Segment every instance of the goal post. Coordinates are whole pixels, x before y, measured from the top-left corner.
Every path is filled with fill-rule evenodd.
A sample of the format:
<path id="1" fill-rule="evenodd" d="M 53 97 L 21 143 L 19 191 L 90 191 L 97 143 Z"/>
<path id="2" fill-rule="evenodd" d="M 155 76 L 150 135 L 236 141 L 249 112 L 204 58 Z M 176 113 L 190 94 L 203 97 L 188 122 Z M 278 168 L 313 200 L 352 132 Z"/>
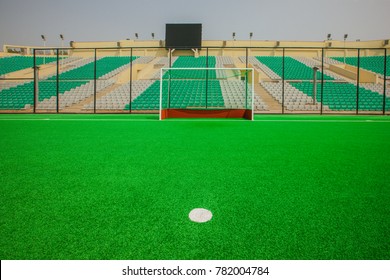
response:
<path id="1" fill-rule="evenodd" d="M 254 72 L 253 68 L 162 68 L 160 74 L 160 120 L 168 118 L 243 118 L 253 120 L 254 109 Z"/>

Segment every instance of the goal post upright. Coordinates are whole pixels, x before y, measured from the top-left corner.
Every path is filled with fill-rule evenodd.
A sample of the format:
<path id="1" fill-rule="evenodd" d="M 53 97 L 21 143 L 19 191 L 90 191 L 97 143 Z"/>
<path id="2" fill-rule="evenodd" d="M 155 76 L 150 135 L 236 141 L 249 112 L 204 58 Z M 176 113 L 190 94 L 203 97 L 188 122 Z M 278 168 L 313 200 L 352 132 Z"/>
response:
<path id="1" fill-rule="evenodd" d="M 159 108 L 159 120 L 162 120 L 162 94 L 163 78 L 162 80 L 163 70 L 165 68 L 161 68 L 160 71 L 160 93 Z"/>
<path id="2" fill-rule="evenodd" d="M 160 68 L 160 89 L 159 112 L 159 119 L 162 120 L 166 118 L 244 118 L 252 121 L 254 117 L 254 68 Z M 165 102 L 168 97 L 170 99 L 168 103 Z M 203 71 L 207 71 L 205 76 Z"/>
<path id="3" fill-rule="evenodd" d="M 256 80 L 255 82 L 254 70 L 253 68 L 249 68 L 251 69 L 252 79 L 252 84 L 251 82 L 252 90 L 252 96 L 251 100 L 252 104 L 251 108 L 252 114 L 251 119 L 253 122 L 254 118 L 254 108 L 255 110 L 254 103 L 254 98 L 255 100 L 254 91 L 255 93 L 254 88 L 254 87 Z"/>

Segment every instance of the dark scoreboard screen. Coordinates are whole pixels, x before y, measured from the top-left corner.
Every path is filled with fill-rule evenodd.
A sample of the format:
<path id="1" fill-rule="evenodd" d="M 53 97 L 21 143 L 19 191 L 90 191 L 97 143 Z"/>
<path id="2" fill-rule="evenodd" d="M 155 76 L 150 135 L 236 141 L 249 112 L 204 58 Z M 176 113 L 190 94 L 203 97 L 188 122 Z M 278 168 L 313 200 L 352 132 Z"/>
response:
<path id="1" fill-rule="evenodd" d="M 173 49 L 201 49 L 202 33 L 202 24 L 166 24 L 166 33 L 165 46 L 168 50 L 169 48 Z"/>

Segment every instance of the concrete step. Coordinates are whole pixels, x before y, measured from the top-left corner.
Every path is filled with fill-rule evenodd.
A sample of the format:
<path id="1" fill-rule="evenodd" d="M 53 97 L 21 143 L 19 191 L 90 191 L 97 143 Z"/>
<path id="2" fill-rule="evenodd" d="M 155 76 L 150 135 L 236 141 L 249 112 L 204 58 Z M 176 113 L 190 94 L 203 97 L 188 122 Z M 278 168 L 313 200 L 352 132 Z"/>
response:
<path id="1" fill-rule="evenodd" d="M 256 94 L 261 97 L 261 98 L 268 107 L 269 110 L 272 111 L 280 111 L 281 109 L 281 104 L 276 100 L 265 90 L 263 86 L 262 87 L 259 83 L 255 83 L 254 85 L 254 89 L 255 93 Z"/>
<path id="2" fill-rule="evenodd" d="M 68 107 L 63 110 L 64 112 L 68 111 L 75 112 L 82 111 L 84 106 L 85 105 L 93 102 L 94 101 L 94 97 L 93 95 L 85 99 L 78 103 Z M 110 86 L 109 86 L 96 94 L 96 99 L 98 99 L 109 94 L 111 92 L 117 88 L 121 86 L 121 84 L 114 84 Z"/>

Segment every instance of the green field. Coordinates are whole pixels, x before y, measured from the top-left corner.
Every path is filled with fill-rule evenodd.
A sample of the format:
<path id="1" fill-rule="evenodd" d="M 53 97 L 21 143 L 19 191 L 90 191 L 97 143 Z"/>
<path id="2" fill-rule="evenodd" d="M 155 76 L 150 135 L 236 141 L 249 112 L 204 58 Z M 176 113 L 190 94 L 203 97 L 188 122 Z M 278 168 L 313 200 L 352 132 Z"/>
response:
<path id="1" fill-rule="evenodd" d="M 256 116 L 256 121 L 232 120 L 172 120 L 158 121 L 157 115 L 0 115 L 0 259 L 244 259 L 248 260 L 301 259 L 390 259 L 390 117 L 380 116 Z M 190 210 L 200 207 L 209 209 L 213 214 L 212 220 L 202 224 L 191 222 L 188 217 Z"/>

